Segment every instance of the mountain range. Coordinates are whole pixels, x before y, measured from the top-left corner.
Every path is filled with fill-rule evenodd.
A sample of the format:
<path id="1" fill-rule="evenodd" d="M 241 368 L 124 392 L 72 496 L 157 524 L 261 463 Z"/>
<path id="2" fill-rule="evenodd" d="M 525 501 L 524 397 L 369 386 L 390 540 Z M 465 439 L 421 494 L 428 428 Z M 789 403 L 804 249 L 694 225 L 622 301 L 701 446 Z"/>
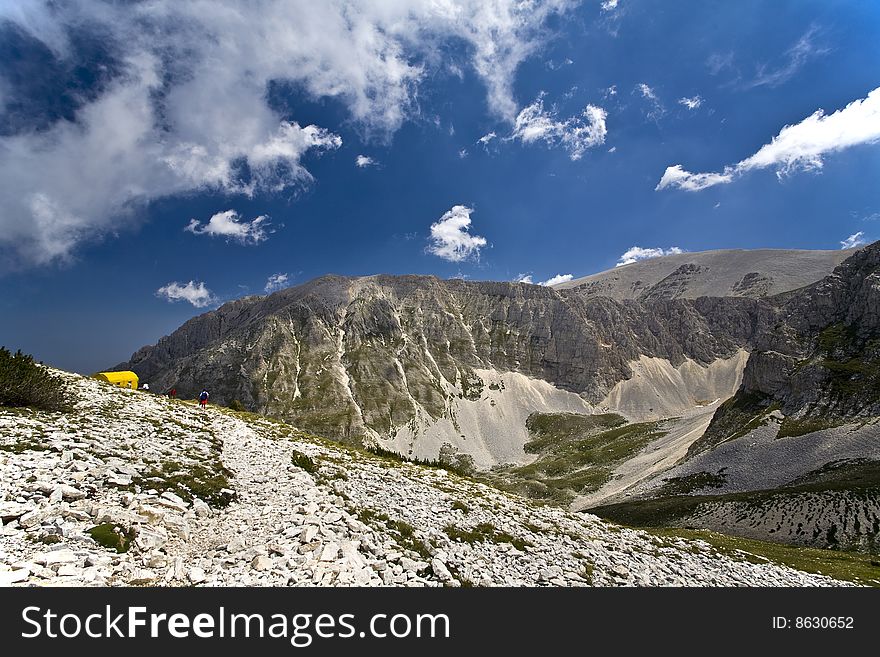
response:
<path id="1" fill-rule="evenodd" d="M 850 251 L 732 250 L 680 254 L 642 261 L 553 287 L 511 282 L 476 282 L 421 276 L 324 277 L 268 295 L 242 298 L 193 319 L 119 366 L 134 371 L 154 389 L 175 387 L 182 396 L 194 396 L 205 385 L 219 404 L 242 406 L 338 441 L 394 452 L 414 460 L 444 460 L 494 484 L 534 498 L 598 512 L 634 524 L 685 524 L 795 543 L 877 550 L 878 512 L 874 464 L 880 456 L 880 365 L 880 244 Z"/>

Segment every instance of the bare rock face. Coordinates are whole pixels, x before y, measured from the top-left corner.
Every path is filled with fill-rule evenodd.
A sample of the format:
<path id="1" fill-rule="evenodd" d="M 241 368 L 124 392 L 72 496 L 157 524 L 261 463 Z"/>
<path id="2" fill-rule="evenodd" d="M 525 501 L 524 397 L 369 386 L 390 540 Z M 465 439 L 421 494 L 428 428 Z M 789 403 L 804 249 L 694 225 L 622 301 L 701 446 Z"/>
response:
<path id="1" fill-rule="evenodd" d="M 615 384 L 631 375 L 630 363 L 645 355 L 667 359 L 675 365 L 689 359 L 705 364 L 730 356 L 753 340 L 761 318 L 775 312 L 771 306 L 746 298 L 638 301 L 583 297 L 578 289 L 563 291 L 520 283 L 444 281 L 431 277 L 378 276 L 363 278 L 326 277 L 269 296 L 242 299 L 195 318 L 156 345 L 139 350 L 125 366 L 160 388 L 175 387 L 181 396 L 193 396 L 205 385 L 211 390 L 211 400 L 224 405 L 237 400 L 250 410 L 279 417 L 333 438 L 357 441 L 370 434 L 389 435 L 418 418 L 446 418 L 455 399 L 479 400 L 484 386 L 475 369 L 517 372 L 581 396 L 590 403 L 602 399 Z"/>
<path id="2" fill-rule="evenodd" d="M 268 296 L 242 298 L 191 320 L 153 346 L 142 348 L 124 365 L 158 388 L 175 387 L 180 395 L 194 397 L 204 385 L 211 389 L 211 401 L 227 405 L 236 400 L 252 411 L 278 417 L 322 435 L 351 442 L 396 435 L 403 427 L 411 433 L 441 418 L 449 419 L 449 438 L 458 440 L 457 411 L 464 402 L 487 403 L 486 384 L 476 370 L 518 373 L 580 396 L 588 405 L 600 402 L 616 384 L 633 376 L 631 366 L 642 357 L 666 359 L 675 367 L 689 359 L 704 366 L 744 350 L 752 353 L 743 378 L 743 392 L 780 400 L 787 415 L 817 402 L 842 414 L 880 413 L 875 395 L 850 390 L 859 362 L 877 362 L 880 295 L 877 271 L 880 247 L 874 246 L 855 252 L 711 252 L 671 257 L 672 263 L 637 263 L 647 278 L 631 283 L 632 298 L 601 296 L 602 286 L 614 277 L 618 288 L 631 265 L 581 285 L 550 288 L 520 283 L 449 281 L 423 276 L 324 277 Z M 812 279 L 847 255 L 852 256 L 825 278 L 797 290 L 791 287 Z M 719 290 L 718 295 L 692 298 L 695 290 Z M 862 373 L 871 382 L 876 374 L 872 365 Z M 757 264 L 767 265 L 760 271 L 748 271 Z"/>

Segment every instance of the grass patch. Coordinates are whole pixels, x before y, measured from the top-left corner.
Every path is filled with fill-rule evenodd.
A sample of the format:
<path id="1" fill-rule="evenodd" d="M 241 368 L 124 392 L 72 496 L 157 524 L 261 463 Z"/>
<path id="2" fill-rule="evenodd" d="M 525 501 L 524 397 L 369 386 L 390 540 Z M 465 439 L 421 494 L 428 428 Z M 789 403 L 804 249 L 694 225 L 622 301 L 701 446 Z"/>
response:
<path id="1" fill-rule="evenodd" d="M 679 477 L 674 477 L 666 479 L 662 487 L 659 488 L 655 494 L 656 496 L 681 495 L 687 495 L 704 488 L 720 488 L 724 485 L 726 478 L 722 468 L 716 475 L 708 472 L 701 472 Z"/>
<path id="2" fill-rule="evenodd" d="M 616 466 L 637 453 L 650 443 L 665 435 L 661 422 L 652 422 L 628 424 L 620 415 L 608 414 L 591 416 L 567 413 L 551 414 L 533 413 L 526 421 L 532 439 L 524 446 L 525 452 L 540 455 L 533 463 L 523 466 L 499 466 L 478 477 L 494 486 L 540 502 L 567 505 L 578 495 L 597 490 L 609 480 Z"/>
<path id="3" fill-rule="evenodd" d="M 519 550 L 524 551 L 526 547 L 533 545 L 529 541 L 515 537 L 505 532 L 498 530 L 495 526 L 487 522 L 483 522 L 470 529 L 465 529 L 459 528 L 453 525 L 449 525 L 444 528 L 445 533 L 453 540 L 458 540 L 465 543 L 472 544 L 480 542 L 508 543 Z"/>
<path id="4" fill-rule="evenodd" d="M 704 434 L 688 448 L 687 458 L 713 448 L 722 443 L 740 438 L 757 429 L 771 421 L 770 414 L 781 407 L 779 403 L 774 401 L 768 396 L 761 393 L 747 393 L 737 392 L 734 396 L 721 404 L 714 414 L 709 426 Z"/>
<path id="5" fill-rule="evenodd" d="M 131 482 L 143 489 L 153 488 L 161 492 L 167 491 L 175 493 L 185 500 L 191 502 L 194 497 L 198 497 L 211 506 L 217 508 L 228 506 L 234 498 L 234 493 L 230 489 L 228 477 L 231 473 L 218 461 L 211 468 L 198 464 L 183 465 L 172 461 L 166 461 L 158 468 L 152 468 Z"/>
<path id="6" fill-rule="evenodd" d="M 128 551 L 135 536 L 134 530 L 126 530 L 120 526 L 112 523 L 104 523 L 93 527 L 87 532 L 93 539 L 98 544 L 106 548 L 115 550 L 118 553 L 124 553 Z"/>
<path id="7" fill-rule="evenodd" d="M 291 464 L 311 474 L 315 474 L 318 470 L 318 466 L 311 457 L 296 450 L 292 450 L 291 459 Z"/>
<path id="8" fill-rule="evenodd" d="M 4 444 L 0 445 L 0 451 L 10 452 L 11 453 L 20 454 L 26 451 L 48 451 L 49 446 L 43 443 L 33 439 L 23 439 L 10 444 Z"/>
<path id="9" fill-rule="evenodd" d="M 845 420 L 833 418 L 829 418 L 809 417 L 798 419 L 786 417 L 781 424 L 780 429 L 776 437 L 778 439 L 790 437 L 796 437 L 818 431 L 825 430 L 841 426 L 847 422 Z"/>
<path id="10" fill-rule="evenodd" d="M 462 502 L 456 500 L 452 502 L 451 507 L 452 510 L 459 510 L 465 513 L 469 513 L 469 507 Z"/>
<path id="11" fill-rule="evenodd" d="M 870 586 L 880 587 L 880 563 L 875 556 L 861 553 L 792 546 L 727 535 L 705 530 L 694 530 L 677 528 L 649 529 L 652 534 L 663 537 L 672 537 L 693 540 L 698 539 L 704 541 L 721 553 L 739 560 L 744 560 L 754 563 L 765 563 L 769 561 L 806 572 L 825 575 L 833 578 Z"/>

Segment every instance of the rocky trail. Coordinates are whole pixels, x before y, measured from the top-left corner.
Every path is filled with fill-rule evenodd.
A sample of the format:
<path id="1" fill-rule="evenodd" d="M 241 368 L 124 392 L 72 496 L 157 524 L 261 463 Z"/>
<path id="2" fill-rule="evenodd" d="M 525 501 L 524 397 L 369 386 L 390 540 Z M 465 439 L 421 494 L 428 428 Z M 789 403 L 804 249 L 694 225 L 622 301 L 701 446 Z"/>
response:
<path id="1" fill-rule="evenodd" d="M 21 586 L 86 585 L 232 586 L 347 585 L 378 586 L 532 586 L 643 585 L 814 586 L 842 583 L 771 563 L 717 553 L 708 543 L 658 536 L 614 526 L 593 516 L 535 504 L 451 473 L 354 450 L 306 434 L 286 424 L 214 407 L 203 411 L 188 403 L 116 388 L 91 380 L 65 375 L 78 401 L 70 414 L 0 409 L 0 584 Z"/>

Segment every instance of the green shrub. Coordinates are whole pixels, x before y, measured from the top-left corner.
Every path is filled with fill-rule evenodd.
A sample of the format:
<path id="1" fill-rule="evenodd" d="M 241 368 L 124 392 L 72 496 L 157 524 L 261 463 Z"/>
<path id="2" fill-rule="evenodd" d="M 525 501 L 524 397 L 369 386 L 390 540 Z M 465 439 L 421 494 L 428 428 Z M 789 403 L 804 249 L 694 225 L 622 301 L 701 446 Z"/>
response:
<path id="1" fill-rule="evenodd" d="M 108 549 L 113 549 L 118 553 L 122 553 L 127 552 L 135 535 L 132 529 L 127 531 L 121 527 L 112 523 L 104 523 L 87 530 L 95 542 Z"/>
<path id="2" fill-rule="evenodd" d="M 247 412 L 247 410 L 243 403 L 237 399 L 236 399 L 229 403 L 228 408 L 234 411 L 239 412 Z"/>
<path id="3" fill-rule="evenodd" d="M 295 466 L 311 474 L 317 473 L 318 467 L 314 460 L 307 455 L 296 450 L 292 450 L 291 463 Z"/>
<path id="4" fill-rule="evenodd" d="M 13 354 L 4 347 L 0 347 L 0 406 L 13 407 L 29 407 L 49 411 L 60 411 L 65 408 L 64 385 L 63 380 L 35 362 L 32 356 L 23 354 L 20 350 Z"/>

